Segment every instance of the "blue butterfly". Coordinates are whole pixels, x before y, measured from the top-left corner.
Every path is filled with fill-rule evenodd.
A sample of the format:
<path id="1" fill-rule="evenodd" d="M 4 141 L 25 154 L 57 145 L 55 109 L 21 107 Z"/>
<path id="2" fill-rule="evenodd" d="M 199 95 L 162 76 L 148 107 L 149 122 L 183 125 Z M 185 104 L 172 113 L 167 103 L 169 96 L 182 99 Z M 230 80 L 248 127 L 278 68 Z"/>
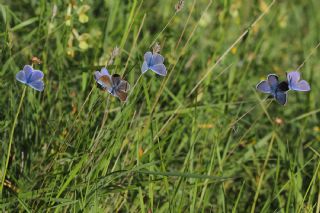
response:
<path id="1" fill-rule="evenodd" d="M 263 93 L 270 94 L 279 104 L 284 105 L 286 104 L 287 100 L 287 91 L 289 90 L 288 83 L 284 81 L 279 83 L 278 76 L 275 74 L 269 74 L 267 78 L 267 80 L 264 80 L 258 83 L 256 87 L 257 90 Z"/>
<path id="2" fill-rule="evenodd" d="M 16 80 L 29 86 L 38 91 L 43 91 L 44 89 L 44 84 L 42 78 L 43 80 L 44 75 L 42 71 L 38 70 L 34 70 L 32 66 L 28 65 L 25 65 L 23 69 L 16 74 Z"/>
<path id="3" fill-rule="evenodd" d="M 116 74 L 110 75 L 107 69 L 102 67 L 101 72 L 97 71 L 94 74 L 95 79 L 98 84 L 105 90 L 109 92 L 112 95 L 119 98 L 123 102 L 127 100 L 128 92 L 130 89 L 130 84 L 126 81 L 122 79 L 121 79 L 120 75 Z"/>
<path id="4" fill-rule="evenodd" d="M 164 62 L 164 57 L 161 55 L 157 53 L 146 52 L 144 55 L 144 60 L 143 64 L 141 68 L 142 73 L 144 73 L 150 69 L 151 70 L 157 74 L 162 76 L 166 76 L 167 72 L 165 65 L 163 64 Z"/>
<path id="5" fill-rule="evenodd" d="M 288 86 L 290 90 L 301 91 L 310 91 L 310 86 L 308 82 L 304 80 L 300 80 L 300 73 L 297 71 L 293 71 L 288 73 L 287 72 L 287 76 Z"/>

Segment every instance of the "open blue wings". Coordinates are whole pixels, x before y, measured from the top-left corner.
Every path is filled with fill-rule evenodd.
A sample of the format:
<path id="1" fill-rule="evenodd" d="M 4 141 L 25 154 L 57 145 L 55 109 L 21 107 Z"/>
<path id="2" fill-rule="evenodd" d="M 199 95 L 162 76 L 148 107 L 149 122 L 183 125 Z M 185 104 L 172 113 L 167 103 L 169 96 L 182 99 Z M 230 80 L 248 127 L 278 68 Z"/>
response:
<path id="1" fill-rule="evenodd" d="M 25 65 L 23 69 L 16 74 L 16 80 L 17 80 L 22 83 L 26 84 L 34 89 L 38 91 L 43 91 L 44 89 L 44 85 L 43 80 L 42 80 L 44 76 L 43 72 L 39 70 L 35 70 L 29 65 Z"/>
<path id="2" fill-rule="evenodd" d="M 284 105 L 287 103 L 287 98 L 288 84 L 285 82 L 283 82 L 279 83 L 278 76 L 274 74 L 270 74 L 269 76 L 268 74 L 267 80 L 264 80 L 258 83 L 256 87 L 257 90 L 263 93 L 270 94 L 279 104 Z"/>
<path id="3" fill-rule="evenodd" d="M 164 64 L 164 57 L 161 55 L 157 53 L 152 54 L 151 52 L 146 52 L 144 55 L 144 61 L 141 68 L 141 72 L 144 73 L 150 69 L 151 70 L 159 75 L 164 76 L 166 76 L 167 72 L 166 68 Z"/>

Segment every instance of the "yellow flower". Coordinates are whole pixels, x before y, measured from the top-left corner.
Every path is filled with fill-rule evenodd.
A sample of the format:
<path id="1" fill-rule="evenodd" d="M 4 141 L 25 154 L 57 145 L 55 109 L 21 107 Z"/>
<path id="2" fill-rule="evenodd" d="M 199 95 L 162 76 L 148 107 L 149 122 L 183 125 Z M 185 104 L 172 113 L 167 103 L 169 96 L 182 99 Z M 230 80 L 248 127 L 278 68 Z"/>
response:
<path id="1" fill-rule="evenodd" d="M 82 23 L 87 23 L 89 21 L 89 17 L 86 14 L 86 13 L 90 8 L 90 6 L 88 5 L 82 5 L 77 11 L 79 18 L 79 22 Z"/>
<path id="2" fill-rule="evenodd" d="M 78 40 L 79 44 L 79 48 L 83 50 L 86 50 L 90 47 L 89 46 L 88 42 L 90 38 L 90 34 L 86 33 L 84 33 L 80 35 L 79 35 L 78 31 L 74 28 L 72 30 L 74 37 Z"/>
<path id="3" fill-rule="evenodd" d="M 85 41 L 80 41 L 79 44 L 80 49 L 87 50 L 89 47 L 88 43 Z"/>
<path id="4" fill-rule="evenodd" d="M 82 34 L 77 38 L 79 42 L 79 45 L 80 49 L 85 50 L 87 50 L 89 47 L 88 41 L 90 37 L 91 36 L 87 33 L 84 33 Z"/>

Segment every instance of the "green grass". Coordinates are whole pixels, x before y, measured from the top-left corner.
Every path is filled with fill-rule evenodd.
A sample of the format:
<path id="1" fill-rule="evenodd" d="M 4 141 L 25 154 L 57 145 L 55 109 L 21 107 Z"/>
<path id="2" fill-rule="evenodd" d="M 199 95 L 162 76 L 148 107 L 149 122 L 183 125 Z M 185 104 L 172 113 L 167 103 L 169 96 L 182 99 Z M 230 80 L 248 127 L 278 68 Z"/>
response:
<path id="1" fill-rule="evenodd" d="M 18 1 L 0 0 L 0 180 L 5 180 L 0 186 L 0 210 L 6 212 L 228 212 L 319 212 L 320 208 L 320 119 L 319 84 L 320 56 L 316 49 L 320 39 L 320 5 L 318 0 L 273 1 L 269 0 L 254 1 L 220 0 L 215 1 L 199 0 L 186 1 L 183 9 L 176 14 L 174 7 L 177 2 L 171 0 L 151 1 L 120 1 L 116 0 L 96 1 L 75 1 L 78 8 L 84 4 L 90 5 L 87 23 L 80 23 L 76 8 L 71 10 L 71 26 L 66 25 L 68 9 L 68 1 L 22 0 Z M 284 107 L 256 92 L 254 85 L 270 73 L 275 73 L 285 79 L 285 72 L 298 69 L 311 85 L 312 91 L 308 93 L 289 92 L 289 103 Z M 93 72 L 106 65 L 113 50 L 117 45 L 121 51 L 112 65 L 106 67 L 110 72 L 122 74 L 132 85 L 128 102 L 123 104 L 117 99 L 98 89 L 93 77 Z M 45 91 L 39 93 L 27 87 L 20 111 L 19 102 L 25 87 L 15 80 L 15 74 L 26 64 L 30 64 L 31 56 L 38 56 L 43 64 L 34 66 L 44 72 Z M 140 70 L 145 52 L 151 49 L 155 41 L 160 43 L 168 72 L 167 77 L 161 77 L 149 72 L 142 76 Z M 55 6 L 57 10 L 56 16 L 52 16 Z M 86 44 L 88 49 L 80 49 Z M 81 40 L 87 37 L 86 43 Z"/>

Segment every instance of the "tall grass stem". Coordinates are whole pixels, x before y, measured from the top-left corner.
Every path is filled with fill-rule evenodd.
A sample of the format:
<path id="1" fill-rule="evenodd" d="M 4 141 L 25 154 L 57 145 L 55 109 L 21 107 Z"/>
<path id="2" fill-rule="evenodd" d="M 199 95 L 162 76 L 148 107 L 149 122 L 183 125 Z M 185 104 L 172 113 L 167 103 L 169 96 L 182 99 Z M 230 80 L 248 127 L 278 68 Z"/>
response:
<path id="1" fill-rule="evenodd" d="M 9 145 L 8 147 L 6 160 L 5 165 L 4 171 L 2 175 L 2 178 L 0 188 L 0 194 L 2 193 L 3 187 L 5 180 L 7 170 L 9 161 L 10 155 L 13 139 L 15 128 L 17 123 L 18 117 L 20 113 L 22 104 L 24 99 L 27 87 L 28 86 L 24 86 L 24 87 L 20 101 L 17 112 L 15 116 L 12 128 L 10 134 Z"/>

